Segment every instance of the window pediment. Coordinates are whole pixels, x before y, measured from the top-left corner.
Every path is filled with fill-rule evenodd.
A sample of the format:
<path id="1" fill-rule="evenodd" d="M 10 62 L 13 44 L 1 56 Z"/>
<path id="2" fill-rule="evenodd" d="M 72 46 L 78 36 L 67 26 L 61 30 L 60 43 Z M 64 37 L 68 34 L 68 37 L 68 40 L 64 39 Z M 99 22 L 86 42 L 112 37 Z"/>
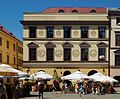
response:
<path id="1" fill-rule="evenodd" d="M 67 42 L 61 45 L 65 48 L 69 48 L 73 47 L 73 45 Z"/>
<path id="2" fill-rule="evenodd" d="M 85 42 L 82 43 L 78 45 L 81 47 L 91 47 L 91 45 Z"/>
<path id="3" fill-rule="evenodd" d="M 56 45 L 50 42 L 49 42 L 45 44 L 45 47 L 50 48 L 56 47 Z"/>
<path id="4" fill-rule="evenodd" d="M 109 46 L 105 43 L 102 42 L 96 45 L 99 47 L 107 47 Z"/>
<path id="5" fill-rule="evenodd" d="M 32 42 L 28 44 L 27 44 L 29 48 L 36 48 L 40 46 L 38 45 L 33 42 Z"/>

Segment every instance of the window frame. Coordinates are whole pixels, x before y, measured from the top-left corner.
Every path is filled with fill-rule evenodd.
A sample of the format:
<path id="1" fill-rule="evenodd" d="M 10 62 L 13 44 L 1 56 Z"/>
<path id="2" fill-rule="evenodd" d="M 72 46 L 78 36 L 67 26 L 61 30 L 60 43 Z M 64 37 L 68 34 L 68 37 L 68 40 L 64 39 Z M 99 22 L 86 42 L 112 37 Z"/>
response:
<path id="1" fill-rule="evenodd" d="M 89 38 L 88 33 L 89 33 L 89 26 L 81 26 L 80 29 L 81 30 L 81 38 Z M 83 34 L 86 34 L 86 36 L 83 35 Z M 87 31 L 85 31 L 86 29 Z M 86 32 L 88 32 L 86 33 Z M 83 31 L 84 30 L 84 31 Z M 84 32 L 85 32 L 85 33 Z"/>
<path id="2" fill-rule="evenodd" d="M 98 29 L 98 38 L 102 39 L 105 38 L 106 38 L 106 27 L 104 26 L 99 26 Z M 104 27 L 104 31 L 103 29 Z M 104 36 L 103 34 L 104 32 Z M 102 37 L 101 35 L 102 33 Z M 102 28 L 102 29 L 101 30 L 101 28 Z"/>
<path id="3" fill-rule="evenodd" d="M 81 57 L 81 61 L 88 61 L 89 59 L 89 47 L 81 47 Z M 82 51 L 82 49 L 87 49 L 87 59 L 83 59 L 82 56 L 85 56 L 85 55 Z M 82 54 L 83 54 L 84 55 L 82 55 Z"/>
<path id="4" fill-rule="evenodd" d="M 37 36 L 37 27 L 35 26 L 30 26 L 29 29 L 29 38 L 36 38 Z M 33 34 L 33 32 L 34 32 L 34 33 Z"/>
<path id="5" fill-rule="evenodd" d="M 106 47 L 98 47 L 98 61 L 106 61 Z M 105 49 L 104 54 L 102 54 L 100 55 L 100 49 L 104 49 L 104 51 Z M 100 59 L 100 56 L 102 55 L 104 55 L 104 58 L 103 56 L 104 59 Z M 102 58 L 102 57 L 101 56 L 101 58 Z"/>
<path id="6" fill-rule="evenodd" d="M 29 61 L 36 61 L 37 59 L 37 48 L 31 48 L 30 46 L 29 51 Z M 31 51 L 35 50 L 34 51 L 34 52 Z M 34 58 L 32 57 L 35 56 Z M 33 54 L 34 54 L 34 55 L 33 56 Z"/>
<path id="7" fill-rule="evenodd" d="M 64 61 L 71 61 L 72 57 L 71 56 L 71 48 L 70 47 L 66 48 L 68 47 L 64 48 L 64 59 L 63 57 Z M 69 56 L 67 59 L 66 56 L 67 58 L 66 54 L 70 55 Z M 70 52 L 65 52 L 68 51 Z"/>
<path id="8" fill-rule="evenodd" d="M 120 32 L 119 33 L 115 33 L 115 46 L 120 46 Z M 119 40 L 117 40 L 118 38 Z M 118 36 L 119 36 L 119 37 Z M 118 42 L 119 41 L 119 42 Z"/>
<path id="9" fill-rule="evenodd" d="M 47 47 L 46 50 L 46 61 L 54 61 L 54 48 L 52 47 Z M 51 54 L 51 52 L 52 52 L 52 53 Z"/>
<path id="10" fill-rule="evenodd" d="M 54 26 L 46 26 L 46 38 L 54 38 Z M 50 31 L 47 30 L 50 29 Z M 52 36 L 51 37 L 51 35 L 52 35 Z"/>
<path id="11" fill-rule="evenodd" d="M 64 36 L 63 34 L 64 38 L 71 38 L 71 28 L 72 30 L 71 26 L 63 26 L 63 30 Z M 65 29 L 69 29 L 70 30 L 65 30 Z M 68 34 L 68 32 L 69 32 L 69 33 Z"/>

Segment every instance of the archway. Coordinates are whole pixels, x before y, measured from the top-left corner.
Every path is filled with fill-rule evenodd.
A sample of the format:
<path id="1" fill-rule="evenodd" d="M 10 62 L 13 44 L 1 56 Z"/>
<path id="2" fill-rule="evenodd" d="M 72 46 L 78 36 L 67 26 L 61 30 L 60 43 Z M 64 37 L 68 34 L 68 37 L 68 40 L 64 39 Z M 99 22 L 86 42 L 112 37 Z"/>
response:
<path id="1" fill-rule="evenodd" d="M 88 72 L 88 76 L 90 76 L 98 72 L 96 70 L 92 70 Z"/>
<path id="2" fill-rule="evenodd" d="M 68 70 L 67 70 L 63 73 L 63 77 L 64 76 L 71 74 L 72 73 Z M 70 86 L 72 84 L 71 81 L 67 80 L 64 80 L 64 83 L 67 83 L 67 86 Z"/>
<path id="3" fill-rule="evenodd" d="M 63 73 L 63 77 L 64 76 L 71 74 L 71 72 L 67 70 Z"/>

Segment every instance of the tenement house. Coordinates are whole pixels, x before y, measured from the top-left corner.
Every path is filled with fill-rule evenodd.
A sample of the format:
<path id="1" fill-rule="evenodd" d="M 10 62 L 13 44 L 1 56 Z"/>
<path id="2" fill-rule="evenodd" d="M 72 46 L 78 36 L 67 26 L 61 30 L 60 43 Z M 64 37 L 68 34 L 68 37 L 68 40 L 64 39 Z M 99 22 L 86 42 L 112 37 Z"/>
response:
<path id="1" fill-rule="evenodd" d="M 26 71 L 31 74 L 38 71 L 42 70 L 52 75 L 53 75 L 55 71 L 61 76 L 69 74 L 75 71 L 79 70 L 84 73 L 90 75 L 97 72 L 100 72 L 106 75 L 108 75 L 108 64 L 109 56 L 108 58 L 109 48 L 109 26 L 108 13 L 106 8 L 49 8 L 41 12 L 36 13 L 34 12 L 25 12 L 24 14 L 24 18 L 21 22 L 22 25 L 23 23 L 23 63 L 24 71 Z"/>
<path id="2" fill-rule="evenodd" d="M 120 81 L 120 9 L 115 8 L 111 8 L 110 10 L 109 8 L 109 12 L 110 26 L 110 76 L 115 78 L 116 79 Z"/>
<path id="3" fill-rule="evenodd" d="M 23 45 L 22 41 L 21 41 L 15 37 L 13 33 L 10 32 L 5 28 L 1 25 L 0 26 L 0 64 L 7 64 L 17 69 L 23 70 L 22 69 L 22 67 L 23 63 L 22 65 L 23 57 Z"/>

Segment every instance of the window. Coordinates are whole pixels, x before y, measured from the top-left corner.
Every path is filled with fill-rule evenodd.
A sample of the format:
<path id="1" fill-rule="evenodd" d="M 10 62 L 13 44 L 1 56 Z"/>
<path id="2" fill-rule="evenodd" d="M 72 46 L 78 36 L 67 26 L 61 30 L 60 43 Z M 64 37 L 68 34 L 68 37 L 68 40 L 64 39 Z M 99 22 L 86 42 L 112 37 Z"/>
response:
<path id="1" fill-rule="evenodd" d="M 78 13 L 78 11 L 77 10 L 73 10 L 72 13 Z"/>
<path id="2" fill-rule="evenodd" d="M 32 38 L 36 38 L 36 27 L 29 27 L 29 37 Z"/>
<path id="3" fill-rule="evenodd" d="M 53 58 L 54 54 L 53 56 L 54 52 L 54 48 L 47 48 L 47 61 L 53 61 Z"/>
<path id="4" fill-rule="evenodd" d="M 64 13 L 65 11 L 61 9 L 61 10 L 58 11 L 58 13 Z"/>
<path id="5" fill-rule="evenodd" d="M 119 25 L 120 25 L 120 17 L 117 17 L 116 20 L 116 24 Z"/>
<path id="6" fill-rule="evenodd" d="M 0 53 L 0 62 L 2 62 L 2 53 Z"/>
<path id="7" fill-rule="evenodd" d="M 9 64 L 9 55 L 7 55 L 7 64 Z"/>
<path id="8" fill-rule="evenodd" d="M 53 38 L 54 27 L 46 27 L 47 29 L 47 38 Z"/>
<path id="9" fill-rule="evenodd" d="M 120 46 L 120 33 L 116 33 L 115 35 L 116 39 L 115 42 L 116 40 L 115 44 L 116 43 L 115 45 L 118 46 Z"/>
<path id="10" fill-rule="evenodd" d="M 5 47 L 9 48 L 9 41 L 7 41 L 7 46 Z"/>
<path id="11" fill-rule="evenodd" d="M 90 13 L 96 13 L 96 10 L 91 10 Z"/>
<path id="12" fill-rule="evenodd" d="M 16 48 L 14 47 L 16 47 L 14 43 L 13 46 L 13 50 L 14 52 Z"/>
<path id="13" fill-rule="evenodd" d="M 81 61 L 88 61 L 88 48 L 81 48 Z"/>
<path id="14" fill-rule="evenodd" d="M 115 55 L 115 66 L 120 66 L 120 53 L 119 55 Z"/>
<path id="15" fill-rule="evenodd" d="M 98 48 L 98 57 L 99 61 L 105 61 L 106 53 L 106 49 L 104 48 Z"/>
<path id="16" fill-rule="evenodd" d="M 64 48 L 64 61 L 71 61 L 71 48 Z"/>
<path id="17" fill-rule="evenodd" d="M 2 38 L 0 36 L 0 45 L 2 45 Z"/>
<path id="18" fill-rule="evenodd" d="M 99 38 L 105 38 L 106 31 L 106 27 L 98 27 Z"/>
<path id="19" fill-rule="evenodd" d="M 64 28 L 63 26 L 64 32 L 64 38 L 70 38 L 71 34 L 71 27 L 67 26 L 65 26 Z"/>
<path id="20" fill-rule="evenodd" d="M 81 38 L 88 38 L 88 27 L 81 27 Z"/>
<path id="21" fill-rule="evenodd" d="M 14 66 L 16 64 L 16 60 L 14 56 Z"/>
<path id="22" fill-rule="evenodd" d="M 29 48 L 29 60 L 31 61 L 35 61 L 36 59 L 36 48 Z"/>

